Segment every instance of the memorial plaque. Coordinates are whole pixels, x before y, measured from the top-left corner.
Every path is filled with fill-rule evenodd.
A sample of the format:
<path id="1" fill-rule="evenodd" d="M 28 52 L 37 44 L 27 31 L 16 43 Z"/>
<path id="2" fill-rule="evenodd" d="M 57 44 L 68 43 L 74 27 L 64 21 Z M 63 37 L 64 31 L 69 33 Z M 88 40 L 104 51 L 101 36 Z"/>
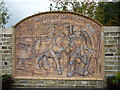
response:
<path id="1" fill-rule="evenodd" d="M 103 36 L 102 25 L 96 21 L 89 18 L 85 16 L 71 12 L 59 12 L 55 11 L 57 12 L 50 12 L 40 13 L 29 17 L 21 21 L 17 24 L 14 26 L 15 32 L 15 44 L 14 48 L 15 48 L 14 70 L 14 74 L 15 78 L 30 78 L 49 79 L 81 79 L 88 80 L 95 79 L 93 80 L 99 79 L 99 80 L 103 79 L 104 73 L 103 52 Z"/>

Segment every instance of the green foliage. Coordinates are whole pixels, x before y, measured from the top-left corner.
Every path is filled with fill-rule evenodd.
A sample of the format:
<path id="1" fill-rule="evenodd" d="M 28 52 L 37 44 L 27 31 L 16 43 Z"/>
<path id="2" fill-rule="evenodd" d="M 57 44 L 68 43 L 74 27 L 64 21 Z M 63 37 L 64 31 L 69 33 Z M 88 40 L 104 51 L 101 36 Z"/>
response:
<path id="1" fill-rule="evenodd" d="M 103 9 L 104 13 L 103 11 L 104 16 L 104 20 L 103 24 L 106 25 L 110 25 L 108 26 L 114 25 L 118 25 L 119 27 L 120 23 L 119 16 L 120 16 L 120 12 L 119 5 L 120 7 L 120 2 L 105 2 L 103 5 Z"/>
<path id="2" fill-rule="evenodd" d="M 6 75 L 2 75 L 2 80 L 6 80 L 12 77 L 11 75 L 5 74 Z"/>
<path id="3" fill-rule="evenodd" d="M 120 72 L 118 72 L 116 73 L 116 77 L 120 82 Z"/>
<path id="4" fill-rule="evenodd" d="M 107 81 L 108 83 L 117 84 L 119 83 L 120 85 L 120 72 L 118 72 L 117 71 L 116 76 L 109 76 L 107 79 Z"/>
<path id="5" fill-rule="evenodd" d="M 79 1 L 73 2 L 65 2 L 62 0 L 52 0 L 55 5 L 55 8 L 52 4 L 51 2 L 51 6 L 53 6 L 49 9 L 52 11 L 53 10 L 68 11 L 71 11 L 83 14 L 84 15 L 88 16 L 94 19 L 95 19 L 100 22 L 104 25 L 110 25 L 108 26 L 114 25 L 118 25 L 119 27 L 120 23 L 120 18 L 119 20 L 120 15 L 120 11 L 119 6 L 120 6 L 120 2 L 95 2 L 94 0 L 92 1 L 88 0 L 84 0 L 84 2 L 81 1 L 77 2 Z"/>
<path id="6" fill-rule="evenodd" d="M 106 82 L 107 80 L 107 86 L 108 90 L 120 90 L 120 72 L 119 72 L 115 75 L 117 76 L 111 76 L 107 77 Z"/>
<path id="7" fill-rule="evenodd" d="M 107 81 L 108 83 L 117 84 L 119 83 L 119 80 L 115 77 L 117 76 L 111 76 L 107 78 Z"/>
<path id="8" fill-rule="evenodd" d="M 103 2 L 99 2 L 96 8 L 95 13 L 95 18 L 93 19 L 95 19 L 102 23 L 103 25 L 104 23 L 104 17 L 105 17 L 104 13 L 105 3 Z"/>
<path id="9" fill-rule="evenodd" d="M 10 19 L 10 13 L 9 15 L 8 10 L 6 6 L 5 7 L 5 3 L 6 2 L 2 1 L 0 3 L 0 28 L 5 28 L 6 22 L 7 24 L 9 17 Z"/>
<path id="10" fill-rule="evenodd" d="M 6 75 L 2 75 L 2 89 L 5 90 L 9 90 L 11 85 L 15 82 L 14 81 L 11 75 L 5 74 Z"/>
<path id="11" fill-rule="evenodd" d="M 55 5 L 54 8 L 52 3 L 51 2 L 50 7 L 50 11 L 54 10 L 67 11 L 71 11 L 81 13 L 84 15 L 92 17 L 94 17 L 94 16 L 93 13 L 94 15 L 94 10 L 96 6 L 96 2 L 92 1 L 91 3 L 90 0 L 84 0 L 84 2 L 81 1 L 77 2 L 65 2 L 61 0 L 57 1 L 58 0 L 54 1 L 54 0 L 53 1 Z"/>

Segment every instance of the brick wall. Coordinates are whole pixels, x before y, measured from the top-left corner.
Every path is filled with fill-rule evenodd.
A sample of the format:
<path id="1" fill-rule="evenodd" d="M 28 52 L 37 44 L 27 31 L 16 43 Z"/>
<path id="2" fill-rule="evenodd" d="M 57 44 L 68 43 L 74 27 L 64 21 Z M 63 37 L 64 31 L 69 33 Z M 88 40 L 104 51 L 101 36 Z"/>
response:
<path id="1" fill-rule="evenodd" d="M 104 41 L 105 49 L 104 47 L 105 51 L 104 49 L 105 53 L 105 76 L 107 76 L 114 75 L 114 77 L 119 70 L 120 72 L 120 65 L 119 67 L 120 63 L 120 27 L 110 26 L 112 27 L 104 27 L 104 37 L 105 35 Z"/>
<path id="2" fill-rule="evenodd" d="M 120 27 L 115 26 L 107 27 L 108 26 L 104 27 L 104 42 L 105 48 L 104 46 L 105 56 L 105 77 L 112 75 L 116 75 L 116 74 L 120 69 L 120 53 L 119 48 L 120 50 L 120 31 L 119 29 Z M 101 81 L 95 80 L 97 81 L 92 80 L 86 81 L 88 80 L 46 80 L 28 79 L 16 79 L 14 85 L 13 83 L 12 87 L 37 87 L 35 88 L 40 87 L 73 87 L 96 88 L 101 88 L 106 87 L 106 83 L 105 81 Z M 0 73 L 3 74 L 12 74 L 12 42 L 12 29 L 6 29 L 4 30 L 0 29 Z"/>
<path id="3" fill-rule="evenodd" d="M 106 83 L 103 81 L 92 81 L 94 80 L 90 81 L 76 80 L 44 80 L 30 79 L 16 79 L 15 82 L 17 82 L 13 84 L 13 87 L 17 87 L 21 88 L 26 87 L 27 88 L 28 87 L 33 88 L 31 87 L 37 88 L 50 87 L 54 88 L 52 87 L 59 87 L 57 88 L 61 87 L 67 88 L 71 87 L 69 88 L 75 88 L 75 87 L 79 88 L 77 87 L 82 88 L 102 88 L 106 87 Z"/>
<path id="4" fill-rule="evenodd" d="M 12 74 L 12 31 L 14 30 L 10 29 L 3 29 L 5 30 L 0 29 L 0 73 L 3 74 Z"/>

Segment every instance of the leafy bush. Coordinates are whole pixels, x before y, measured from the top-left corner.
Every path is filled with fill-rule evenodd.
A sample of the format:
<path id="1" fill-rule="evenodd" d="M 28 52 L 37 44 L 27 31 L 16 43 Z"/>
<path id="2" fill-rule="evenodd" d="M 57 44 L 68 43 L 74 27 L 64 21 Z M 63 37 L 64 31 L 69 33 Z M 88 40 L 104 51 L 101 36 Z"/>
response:
<path id="1" fill-rule="evenodd" d="M 5 80 L 11 78 L 11 75 L 4 74 L 6 75 L 2 75 L 2 80 Z"/>
<path id="2" fill-rule="evenodd" d="M 109 76 L 106 81 L 107 81 L 107 84 L 108 90 L 120 90 L 120 72 L 117 72 L 116 76 Z"/>
<path id="3" fill-rule="evenodd" d="M 5 74 L 7 75 L 2 75 L 2 90 L 9 89 L 10 87 L 13 83 L 13 79 L 11 75 L 9 75 Z"/>
<path id="4" fill-rule="evenodd" d="M 117 72 L 116 78 L 117 78 L 119 82 L 120 80 L 120 72 Z"/>

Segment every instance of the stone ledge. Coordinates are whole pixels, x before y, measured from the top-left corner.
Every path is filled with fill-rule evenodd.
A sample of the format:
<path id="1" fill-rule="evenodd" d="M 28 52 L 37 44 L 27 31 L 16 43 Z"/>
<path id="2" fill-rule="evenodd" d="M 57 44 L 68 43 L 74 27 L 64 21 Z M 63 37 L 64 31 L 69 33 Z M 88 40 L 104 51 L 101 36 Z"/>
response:
<path id="1" fill-rule="evenodd" d="M 0 34 L 12 34 L 13 32 L 13 28 L 8 28 L 4 29 L 0 29 Z"/>
<path id="2" fill-rule="evenodd" d="M 104 32 L 120 32 L 120 27 L 118 26 L 104 26 Z"/>

